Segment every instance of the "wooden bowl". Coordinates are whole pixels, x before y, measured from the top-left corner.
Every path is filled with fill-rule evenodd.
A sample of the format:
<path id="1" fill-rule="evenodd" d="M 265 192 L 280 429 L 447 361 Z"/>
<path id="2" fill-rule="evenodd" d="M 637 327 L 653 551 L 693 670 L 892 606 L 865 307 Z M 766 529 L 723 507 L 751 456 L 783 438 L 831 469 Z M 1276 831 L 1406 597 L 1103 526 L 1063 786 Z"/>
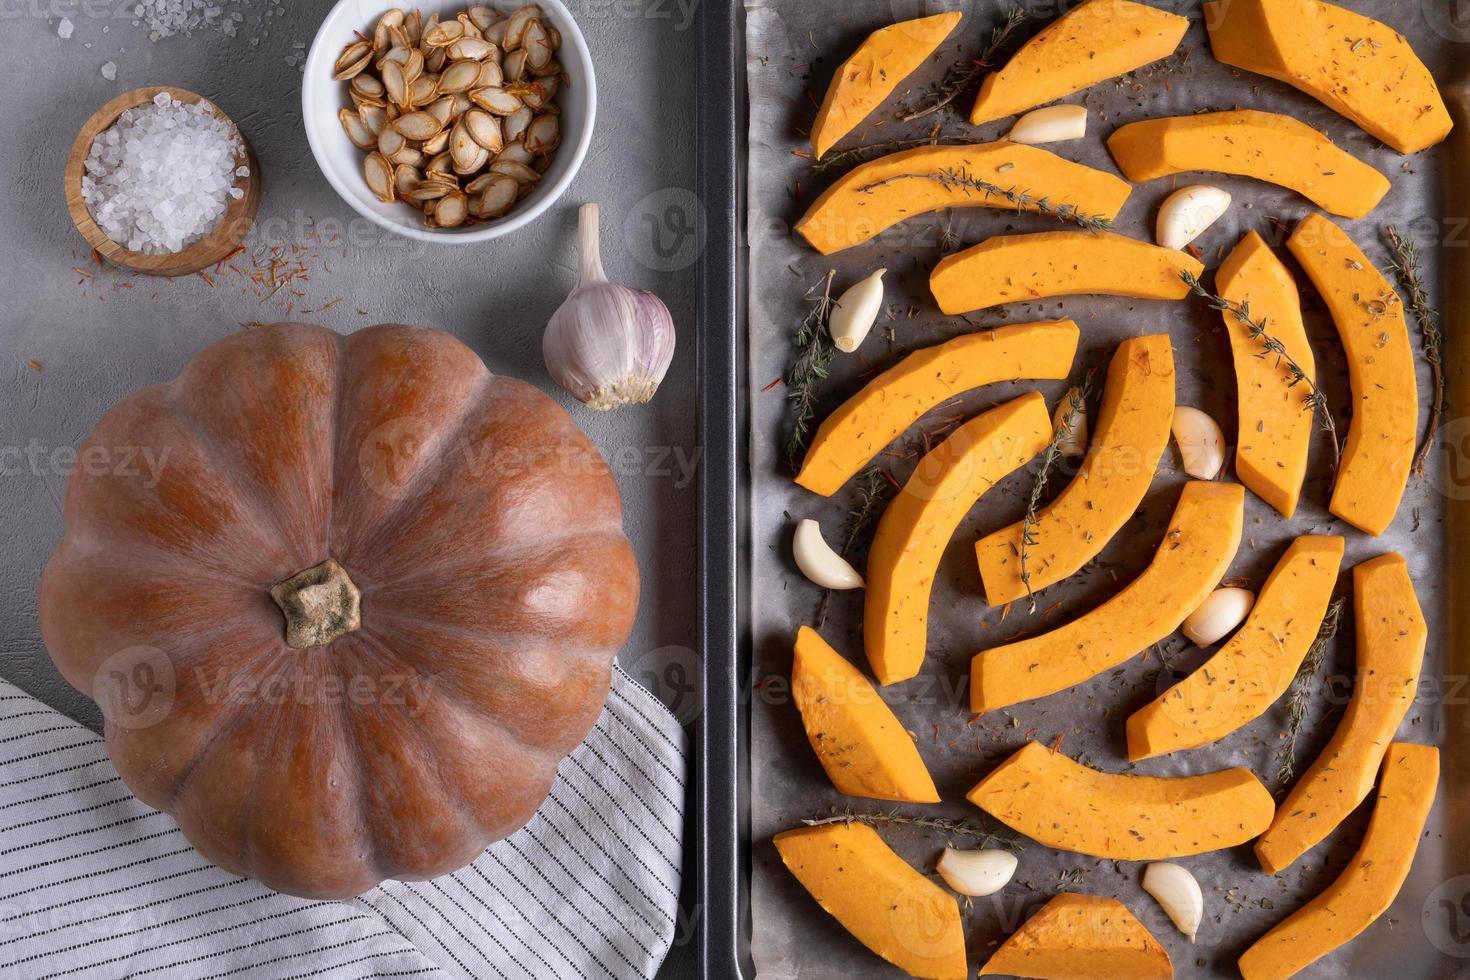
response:
<path id="1" fill-rule="evenodd" d="M 200 95 L 183 89 L 165 86 L 137 88 L 112 99 L 93 114 L 78 134 L 66 164 L 64 179 L 68 209 L 77 228 L 92 248 L 110 262 L 143 273 L 162 276 L 177 276 L 195 273 L 221 261 L 239 249 L 254 222 L 260 199 L 259 166 L 252 149 L 242 133 L 235 127 L 244 148 L 239 164 L 249 166 L 250 176 L 238 179 L 243 182 L 244 198 L 232 199 L 215 228 L 201 239 L 178 252 L 153 255 L 133 251 L 110 239 L 93 218 L 82 196 L 82 180 L 86 160 L 97 136 L 112 126 L 125 110 L 150 102 L 160 93 L 166 93 L 180 102 L 203 105 L 220 118 L 235 125 L 222 110 Z"/>

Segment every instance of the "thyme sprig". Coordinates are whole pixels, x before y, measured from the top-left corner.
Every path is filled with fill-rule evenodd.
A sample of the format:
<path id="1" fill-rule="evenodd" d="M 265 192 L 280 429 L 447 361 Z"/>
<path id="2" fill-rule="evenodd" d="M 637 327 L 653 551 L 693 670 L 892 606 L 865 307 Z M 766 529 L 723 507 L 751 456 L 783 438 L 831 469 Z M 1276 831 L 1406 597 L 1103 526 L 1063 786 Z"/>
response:
<path id="1" fill-rule="evenodd" d="M 859 190 L 867 194 L 882 186 L 905 180 L 924 180 L 933 181 L 950 190 L 978 191 L 988 197 L 999 197 L 1014 205 L 1018 211 L 1027 209 L 1075 224 L 1090 232 L 1099 232 L 1112 228 L 1112 220 L 1106 216 L 1086 214 L 1076 204 L 1052 202 L 1049 197 L 1035 197 L 1027 191 L 1004 187 L 974 175 L 966 168 L 945 168 L 937 171 L 899 174 L 862 186 Z"/>
<path id="2" fill-rule="evenodd" d="M 1313 642 L 1309 648 L 1293 680 L 1287 700 L 1288 726 L 1283 738 L 1277 774 L 1278 783 L 1282 788 L 1294 778 L 1297 740 L 1304 725 L 1313 690 L 1313 682 L 1324 658 L 1328 645 L 1339 630 L 1346 601 L 1340 598 L 1330 604 Z"/>
<path id="3" fill-rule="evenodd" d="M 1042 462 L 1033 481 L 1021 527 L 1019 554 L 1019 576 L 1025 590 L 1030 612 L 1035 613 L 1038 606 L 1031 585 L 1031 571 L 1028 564 L 1030 548 L 1038 543 L 1036 539 L 1036 528 L 1039 522 L 1039 505 L 1052 469 L 1062 457 L 1062 446 L 1070 437 L 1086 407 L 1086 402 L 1091 392 L 1096 371 L 1089 370 L 1080 385 L 1069 389 L 1067 396 L 1067 406 L 1054 429 L 1053 434 L 1042 455 Z"/>
<path id="4" fill-rule="evenodd" d="M 924 137 L 886 140 L 879 143 L 861 145 L 829 152 L 820 159 L 812 162 L 810 168 L 813 174 L 820 175 L 832 170 L 845 168 L 850 164 L 860 164 L 894 152 L 923 146 L 953 144 L 961 145 L 971 141 L 954 139 L 940 139 L 936 131 Z"/>
<path id="5" fill-rule="evenodd" d="M 1285 367 L 1288 375 L 1287 386 L 1292 389 L 1302 384 L 1308 390 L 1304 403 L 1317 419 L 1321 430 L 1329 434 L 1333 452 L 1333 468 L 1337 468 L 1341 458 L 1341 447 L 1337 428 L 1325 396 L 1315 382 L 1287 351 L 1283 343 L 1268 332 L 1265 318 L 1256 319 L 1252 317 L 1248 303 L 1238 303 L 1224 298 L 1207 290 L 1193 274 L 1183 270 L 1180 275 L 1192 294 L 1204 300 L 1214 309 L 1231 314 L 1238 321 L 1247 327 L 1250 337 L 1262 345 L 1261 357 L 1275 356 L 1279 364 Z"/>
<path id="6" fill-rule="evenodd" d="M 896 809 L 888 812 L 862 813 L 850 811 L 827 817 L 805 819 L 801 822 L 807 826 L 821 826 L 842 823 L 860 823 L 875 827 L 898 825 L 940 832 L 951 837 L 962 837 L 980 841 L 983 846 L 998 844 L 1015 851 L 1024 850 L 1024 842 L 1017 836 L 1005 833 L 984 824 L 963 820 L 906 814 Z"/>
<path id="7" fill-rule="evenodd" d="M 806 449 L 806 442 L 815 414 L 817 384 L 828 377 L 829 369 L 835 350 L 828 328 L 834 302 L 831 292 L 835 270 L 829 270 L 821 283 L 811 288 L 806 295 L 809 308 L 793 337 L 794 357 L 782 379 L 793 415 L 785 446 L 787 461 L 793 472 L 798 471 Z"/>
<path id="8" fill-rule="evenodd" d="M 1392 266 L 1409 298 L 1408 306 L 1420 329 L 1425 360 L 1430 364 L 1433 391 L 1431 408 L 1426 432 L 1415 454 L 1413 465 L 1414 472 L 1422 476 L 1425 471 L 1425 463 L 1441 420 L 1444 403 L 1444 388 L 1442 354 L 1442 337 L 1439 327 L 1437 311 L 1432 307 L 1420 271 L 1417 244 L 1401 236 L 1393 224 L 1384 228 L 1384 238 L 1394 255 Z"/>
<path id="9" fill-rule="evenodd" d="M 948 108 L 976 85 L 985 71 L 994 67 L 994 60 L 1016 29 L 1029 15 L 1019 7 L 1012 7 L 1007 13 L 1005 22 L 993 29 L 986 46 L 976 59 L 966 62 L 962 61 L 952 67 L 944 80 L 932 94 L 931 100 L 920 107 L 899 115 L 899 120 L 906 122 L 927 116 Z"/>
<path id="10" fill-rule="evenodd" d="M 845 524 L 839 553 L 845 558 L 850 555 L 875 521 L 892 486 L 881 469 L 875 465 L 864 469 L 858 476 L 858 501 L 850 511 Z M 816 628 L 821 629 L 825 625 L 833 590 L 826 589 L 817 610 Z"/>

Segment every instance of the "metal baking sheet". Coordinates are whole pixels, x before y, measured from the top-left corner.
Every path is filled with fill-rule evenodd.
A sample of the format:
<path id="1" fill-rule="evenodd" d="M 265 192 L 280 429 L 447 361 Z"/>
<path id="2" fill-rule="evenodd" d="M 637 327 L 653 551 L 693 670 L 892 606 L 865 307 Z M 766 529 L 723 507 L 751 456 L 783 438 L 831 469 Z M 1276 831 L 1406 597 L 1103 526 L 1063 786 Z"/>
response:
<path id="1" fill-rule="evenodd" d="M 1194 305 L 1086 297 L 1006 307 L 963 319 L 939 314 L 927 292 L 927 275 L 951 234 L 967 245 L 996 233 L 1060 228 L 1045 217 L 974 208 L 912 219 L 873 242 L 830 257 L 818 256 L 789 232 L 804 208 L 841 169 L 817 177 L 799 152 L 830 73 L 868 32 L 895 20 L 952 8 L 967 15 L 956 33 L 845 146 L 927 136 L 937 120 L 940 139 L 998 139 L 1008 122 L 973 129 L 955 114 L 897 123 L 893 107 L 915 102 L 958 60 L 975 57 L 1005 10 L 999 3 L 852 0 L 839 4 L 770 0 L 744 9 L 748 130 L 745 231 L 750 251 L 713 249 L 705 264 L 703 380 L 706 707 L 702 736 L 705 838 L 701 850 L 707 975 L 818 979 L 899 976 L 824 915 L 780 864 L 769 838 L 809 817 L 894 807 L 837 795 L 808 747 L 785 685 L 794 631 L 815 617 L 820 595 L 797 573 L 789 551 L 792 519 L 816 516 L 831 533 L 854 504 L 854 487 L 825 500 L 794 486 L 780 450 L 789 418 L 779 384 L 807 290 L 833 268 L 840 286 L 886 266 L 891 316 L 857 356 L 839 358 L 822 390 L 821 415 L 906 352 L 973 329 L 1067 315 L 1084 330 L 1076 371 L 1104 364 L 1125 337 L 1167 331 L 1177 350 L 1180 401 L 1232 422 L 1234 386 L 1227 341 L 1218 315 Z M 1047 591 L 1036 615 L 987 607 L 973 562 L 973 540 L 1021 517 L 1032 466 L 988 492 L 957 532 L 934 585 L 925 673 L 883 692 L 918 741 L 946 803 L 924 809 L 933 815 L 976 820 L 963 793 L 1030 735 L 1113 772 L 1130 768 L 1123 753 L 1123 720 L 1204 659 L 1179 637 L 1072 691 L 971 721 L 965 690 L 970 655 L 985 647 L 1064 623 L 1114 592 L 1146 566 L 1185 479 L 1171 450 L 1138 514 L 1087 570 Z M 1405 553 L 1432 631 L 1421 690 L 1399 737 L 1448 747 L 1444 783 L 1413 871 L 1393 908 L 1362 937 L 1311 967 L 1303 976 L 1470 977 L 1470 851 L 1465 841 L 1467 775 L 1455 757 L 1453 735 L 1465 736 L 1466 668 L 1448 627 L 1469 603 L 1450 603 L 1470 523 L 1457 515 L 1467 495 L 1461 455 L 1435 453 L 1428 478 L 1413 481 L 1392 530 L 1372 540 L 1327 515 L 1329 450 L 1319 437 L 1301 508 L 1289 523 L 1248 493 L 1245 539 L 1229 574 L 1259 586 L 1292 537 L 1307 533 L 1342 533 L 1349 541 L 1338 594 L 1349 595 L 1350 565 L 1392 549 Z M 1369 814 L 1364 806 L 1326 843 L 1280 877 L 1265 876 L 1246 847 L 1185 860 L 1206 888 L 1207 916 L 1196 946 L 1185 941 L 1138 886 L 1142 867 L 1026 846 L 1015 883 L 964 910 L 971 962 L 980 962 L 1034 908 L 1061 888 L 1121 898 L 1169 949 L 1179 976 L 1232 977 L 1242 949 L 1335 877 L 1356 848 Z M 1312 100 L 1276 82 L 1219 66 L 1210 58 L 1200 12 L 1194 3 L 1175 6 L 1194 21 L 1179 52 L 1163 62 L 1068 99 L 1091 109 L 1089 139 L 1051 147 L 1070 159 L 1115 172 L 1101 141 L 1116 126 L 1135 119 L 1239 106 L 1288 112 L 1393 177 L 1393 190 L 1371 217 L 1345 225 L 1377 265 L 1388 265 L 1379 229 L 1391 221 L 1420 243 L 1436 303 L 1443 243 L 1465 245 L 1463 222 L 1445 218 L 1438 180 L 1449 167 L 1444 149 L 1402 158 Z M 1310 206 L 1289 192 L 1248 180 L 1210 176 L 1235 196 L 1236 206 L 1199 243 L 1211 269 L 1248 229 L 1276 244 Z M 1247 764 L 1274 789 L 1284 711 L 1279 707 L 1214 746 L 1138 764 L 1139 773 L 1179 775 Z M 1465 40 L 1438 5 L 1399 0 L 1345 4 L 1404 30 L 1443 84 L 1456 77 Z M 1349 621 L 1329 651 L 1298 754 L 1300 772 L 1329 738 L 1353 685 L 1353 632 Z M 1345 360 L 1330 319 L 1305 285 L 1306 318 L 1322 385 L 1342 422 L 1349 405 Z M 1066 384 L 998 384 L 945 403 L 917 426 L 974 414 L 1036 386 L 1054 403 Z M 860 593 L 834 596 L 823 636 L 862 665 Z M 1138 184 L 1116 230 L 1148 240 L 1157 205 L 1179 181 Z M 896 827 L 882 835 L 917 867 L 932 869 L 944 836 Z M 743 124 L 738 81 L 729 97 L 714 100 L 701 127 L 701 149 L 740 147 L 715 132 L 720 120 Z M 704 50 L 715 67 L 738 48 L 739 11 L 709 18 Z M 1066 8 L 1045 1 L 1029 4 L 1022 40 Z M 1464 383 L 1462 339 L 1447 338 L 1452 402 Z M 717 317 L 740 316 L 743 301 L 748 332 L 727 338 Z M 890 456 L 885 462 L 901 482 L 914 461 Z M 719 174 L 720 190 L 741 193 L 739 174 Z M 1428 371 L 1421 366 L 1421 402 L 1428 404 Z"/>

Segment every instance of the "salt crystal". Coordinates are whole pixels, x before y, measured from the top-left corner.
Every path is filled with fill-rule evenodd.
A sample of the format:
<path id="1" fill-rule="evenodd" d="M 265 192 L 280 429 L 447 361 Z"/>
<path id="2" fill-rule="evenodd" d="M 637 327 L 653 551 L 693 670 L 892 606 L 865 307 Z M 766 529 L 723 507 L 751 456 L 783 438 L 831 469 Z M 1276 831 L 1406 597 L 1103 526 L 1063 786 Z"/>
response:
<path id="1" fill-rule="evenodd" d="M 103 77 L 109 81 L 113 81 L 117 79 L 118 66 L 113 62 L 110 61 L 103 64 L 100 70 Z"/>
<path id="2" fill-rule="evenodd" d="M 232 37 L 236 33 L 238 24 L 244 21 L 243 15 L 231 8 L 247 0 L 150 0 L 141 0 L 132 6 L 131 14 L 138 19 L 136 23 L 148 30 L 150 39 L 157 40 L 178 35 L 189 35 L 200 29 L 213 29 Z"/>
<path id="3" fill-rule="evenodd" d="M 185 104 L 162 94 L 152 102 L 125 111 L 114 125 L 98 136 L 88 153 L 82 185 L 83 197 L 94 219 L 111 240 L 126 244 L 132 250 L 154 255 L 176 252 L 205 237 L 218 223 L 232 198 L 239 200 L 245 193 L 234 185 L 243 146 L 234 127 L 205 106 Z"/>
<path id="4" fill-rule="evenodd" d="M 63 16 L 59 22 L 57 34 L 62 40 L 69 39 L 73 36 L 74 26 L 71 20 Z"/>

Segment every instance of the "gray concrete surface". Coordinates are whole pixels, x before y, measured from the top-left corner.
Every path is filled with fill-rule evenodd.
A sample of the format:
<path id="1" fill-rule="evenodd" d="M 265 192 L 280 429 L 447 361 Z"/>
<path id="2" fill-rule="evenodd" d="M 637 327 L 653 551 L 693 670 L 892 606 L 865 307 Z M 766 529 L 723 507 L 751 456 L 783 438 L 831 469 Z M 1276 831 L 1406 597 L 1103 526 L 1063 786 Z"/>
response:
<path id="1" fill-rule="evenodd" d="M 417 323 L 449 329 L 481 354 L 490 368 L 554 390 L 540 358 L 541 330 L 574 281 L 572 246 L 576 204 L 593 199 L 604 207 L 604 261 L 612 278 L 654 290 L 668 302 L 681 333 L 675 362 L 660 396 L 649 406 L 608 415 L 593 414 L 556 392 L 615 465 L 644 578 L 641 613 L 622 662 L 671 696 L 695 642 L 694 241 L 681 233 L 694 202 L 695 35 L 686 0 L 569 0 L 597 61 L 600 121 L 588 159 L 567 197 L 540 221 L 508 240 L 470 247 L 419 246 L 375 228 L 340 201 L 316 168 L 301 127 L 297 61 L 331 3 L 326 0 L 234 0 L 245 19 L 236 39 L 209 32 L 151 42 L 116 0 L 0 0 L 0 54 L 17 74 L 0 95 L 0 284 L 0 494 L 0 674 L 95 729 L 101 720 L 93 704 L 65 685 L 45 655 L 36 626 L 34 590 L 42 566 L 61 535 L 60 503 L 73 449 L 108 407 L 139 387 L 172 378 L 194 353 L 249 321 L 305 319 L 346 333 L 377 322 Z M 126 89 L 151 84 L 178 84 L 214 99 L 240 124 L 259 156 L 265 195 L 251 251 L 260 257 L 276 246 L 308 267 L 310 277 L 271 295 L 248 278 L 252 263 L 244 255 L 211 285 L 199 277 L 172 281 L 113 274 L 95 266 L 67 215 L 60 179 L 76 131 L 95 108 Z M 683 929 L 663 976 L 695 975 L 691 929 Z M 68 41 L 56 35 L 61 15 L 76 25 Z M 99 68 L 110 60 L 118 66 L 117 81 L 107 82 Z"/>

